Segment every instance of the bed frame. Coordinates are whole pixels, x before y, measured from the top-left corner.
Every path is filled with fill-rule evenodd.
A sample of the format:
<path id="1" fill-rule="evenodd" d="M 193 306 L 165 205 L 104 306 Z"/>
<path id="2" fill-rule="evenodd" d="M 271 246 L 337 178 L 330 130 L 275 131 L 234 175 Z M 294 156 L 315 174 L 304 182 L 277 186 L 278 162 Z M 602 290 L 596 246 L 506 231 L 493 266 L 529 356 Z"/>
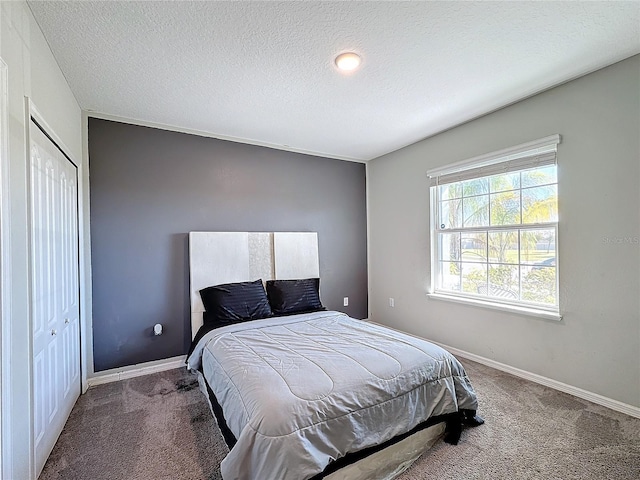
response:
<path id="1" fill-rule="evenodd" d="M 319 276 L 318 238 L 316 232 L 189 232 L 190 287 L 192 338 L 202 325 L 204 308 L 198 290 L 217 284 L 256 280 L 315 278 Z M 423 453 L 429 449 L 445 434 L 445 442 L 453 444 L 458 443 L 463 425 L 479 425 L 482 421 L 472 410 L 433 418 L 417 426 L 414 430 L 375 447 L 350 454 L 329 465 L 325 471 L 313 478 L 329 480 L 381 478 L 392 479 L 406 469 Z M 208 402 L 229 448 L 236 442 L 227 426 L 220 406 L 201 372 L 197 372 L 200 387 Z"/>

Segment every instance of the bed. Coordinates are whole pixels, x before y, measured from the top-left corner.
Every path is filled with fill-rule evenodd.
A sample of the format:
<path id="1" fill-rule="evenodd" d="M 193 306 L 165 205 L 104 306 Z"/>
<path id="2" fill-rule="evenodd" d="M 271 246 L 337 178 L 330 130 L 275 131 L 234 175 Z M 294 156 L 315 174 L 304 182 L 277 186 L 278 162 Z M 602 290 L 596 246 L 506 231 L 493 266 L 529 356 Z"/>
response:
<path id="1" fill-rule="evenodd" d="M 448 442 L 457 444 L 463 424 L 478 425 L 476 396 L 462 365 L 444 349 L 420 339 L 334 311 L 326 311 L 319 300 L 319 270 L 317 234 L 292 232 L 191 232 L 190 237 L 190 267 L 193 344 L 187 359 L 188 368 L 198 373 L 199 384 L 231 450 L 220 466 L 224 479 L 332 480 L 391 479 L 398 475 L 445 434 Z M 244 313 L 227 321 L 219 320 L 238 307 Z"/>

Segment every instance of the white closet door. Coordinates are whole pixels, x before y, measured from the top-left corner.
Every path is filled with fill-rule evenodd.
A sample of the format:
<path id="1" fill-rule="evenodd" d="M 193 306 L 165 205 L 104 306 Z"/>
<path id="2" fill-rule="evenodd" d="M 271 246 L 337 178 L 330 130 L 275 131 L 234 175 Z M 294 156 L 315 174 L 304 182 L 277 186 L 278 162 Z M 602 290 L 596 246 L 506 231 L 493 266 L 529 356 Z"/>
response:
<path id="1" fill-rule="evenodd" d="M 36 474 L 41 471 L 80 393 L 79 283 L 78 270 L 77 178 L 76 168 L 32 121 L 30 126 L 31 148 L 30 184 L 31 198 L 31 309 L 33 340 L 33 423 Z"/>

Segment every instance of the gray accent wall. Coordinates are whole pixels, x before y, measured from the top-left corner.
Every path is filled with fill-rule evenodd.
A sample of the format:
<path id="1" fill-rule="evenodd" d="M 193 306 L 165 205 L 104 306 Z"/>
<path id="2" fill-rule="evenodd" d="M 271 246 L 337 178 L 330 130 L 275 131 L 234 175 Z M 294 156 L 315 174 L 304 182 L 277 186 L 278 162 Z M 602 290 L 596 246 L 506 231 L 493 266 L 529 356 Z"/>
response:
<path id="1" fill-rule="evenodd" d="M 327 308 L 343 311 L 356 318 L 367 318 L 367 292 L 366 177 L 364 164 L 324 158 L 93 118 L 89 118 L 89 146 L 94 370 L 98 371 L 177 356 L 186 353 L 191 339 L 189 302 L 188 231 L 318 231 L 322 301 Z M 162 336 L 154 336 L 152 330 L 155 323 L 164 324 Z M 342 307 L 346 295 L 350 306 Z"/>
<path id="2" fill-rule="evenodd" d="M 369 175 L 371 318 L 375 321 L 511 366 L 640 408 L 640 85 L 640 56 L 635 56 L 370 162 Z M 559 322 L 427 298 L 430 284 L 429 189 L 427 170 L 557 133 L 563 137 L 558 149 L 559 256 L 560 310 L 564 318 Z M 395 308 L 389 308 L 388 297 L 395 298 Z"/>

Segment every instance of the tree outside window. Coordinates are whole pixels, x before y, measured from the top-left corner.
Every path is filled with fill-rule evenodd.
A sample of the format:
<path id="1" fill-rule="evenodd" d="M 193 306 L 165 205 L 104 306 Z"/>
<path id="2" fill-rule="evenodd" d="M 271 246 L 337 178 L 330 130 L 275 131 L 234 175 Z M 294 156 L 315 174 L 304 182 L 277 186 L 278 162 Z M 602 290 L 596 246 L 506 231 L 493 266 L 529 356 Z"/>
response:
<path id="1" fill-rule="evenodd" d="M 437 187 L 438 222 L 436 232 L 439 268 L 437 289 L 468 295 L 493 298 L 505 301 L 539 304 L 549 306 L 557 306 L 557 262 L 556 239 L 558 211 L 557 204 L 557 170 L 556 164 L 444 184 Z"/>

